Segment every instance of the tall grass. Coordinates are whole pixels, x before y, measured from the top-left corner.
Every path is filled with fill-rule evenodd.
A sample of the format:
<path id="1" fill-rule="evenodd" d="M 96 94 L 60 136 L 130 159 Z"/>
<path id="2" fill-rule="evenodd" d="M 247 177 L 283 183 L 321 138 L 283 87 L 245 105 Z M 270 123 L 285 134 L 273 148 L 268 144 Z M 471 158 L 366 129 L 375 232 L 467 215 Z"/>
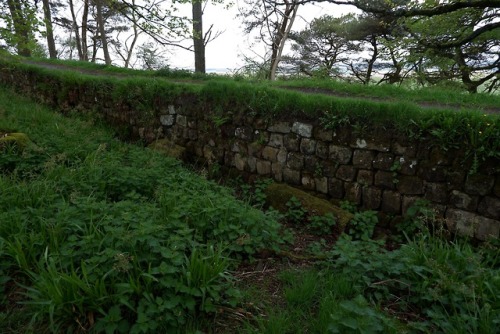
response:
<path id="1" fill-rule="evenodd" d="M 66 118 L 7 91 L 0 90 L 0 129 L 26 133 L 32 141 L 23 150 L 0 148 L 0 281 L 5 283 L 0 293 L 0 333 L 30 332 L 74 332 L 87 331 L 128 333 L 179 332 L 209 325 L 218 305 L 233 304 L 236 297 L 228 270 L 242 258 L 247 258 L 262 248 L 273 249 L 281 243 L 280 226 L 274 218 L 234 199 L 228 190 L 220 187 L 183 168 L 179 162 L 144 148 L 119 142 L 110 130 L 91 121 L 75 117 Z"/>

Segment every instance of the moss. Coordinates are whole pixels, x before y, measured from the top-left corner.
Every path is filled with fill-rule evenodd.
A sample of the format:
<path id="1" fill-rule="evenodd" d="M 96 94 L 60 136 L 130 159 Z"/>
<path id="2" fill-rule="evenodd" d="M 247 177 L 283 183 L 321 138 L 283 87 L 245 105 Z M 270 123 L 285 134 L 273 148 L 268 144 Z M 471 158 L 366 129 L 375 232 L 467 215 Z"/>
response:
<path id="1" fill-rule="evenodd" d="M 264 191 L 267 197 L 268 204 L 280 212 L 285 213 L 288 209 L 286 203 L 293 197 L 297 198 L 308 212 L 314 215 L 322 216 L 331 213 L 337 218 L 338 227 L 340 231 L 343 231 L 348 222 L 353 218 L 353 214 L 340 208 L 325 200 L 311 195 L 299 189 L 284 184 L 274 183 L 267 187 Z"/>
<path id="2" fill-rule="evenodd" d="M 176 159 L 183 160 L 185 157 L 185 153 L 186 149 L 185 148 L 175 144 L 167 139 L 159 139 L 150 144 L 148 147 L 165 155 Z"/>
<path id="3" fill-rule="evenodd" d="M 30 142 L 29 138 L 26 134 L 22 133 L 5 133 L 0 135 L 0 150 L 3 150 L 4 147 L 7 146 L 15 145 L 18 149 L 22 151 Z"/>

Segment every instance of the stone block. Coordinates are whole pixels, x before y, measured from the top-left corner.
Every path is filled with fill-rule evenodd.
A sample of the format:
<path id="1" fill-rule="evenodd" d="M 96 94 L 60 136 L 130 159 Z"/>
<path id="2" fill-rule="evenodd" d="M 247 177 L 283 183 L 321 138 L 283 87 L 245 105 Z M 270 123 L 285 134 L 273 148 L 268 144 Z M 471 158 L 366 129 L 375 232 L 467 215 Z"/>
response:
<path id="1" fill-rule="evenodd" d="M 340 180 L 335 178 L 329 178 L 328 187 L 328 193 L 332 198 L 337 199 L 343 199 L 344 197 L 344 185 L 343 181 Z"/>
<path id="2" fill-rule="evenodd" d="M 187 117 L 183 115 L 177 115 L 176 122 L 179 125 L 185 127 L 187 126 Z"/>
<path id="3" fill-rule="evenodd" d="M 287 122 L 277 122 L 279 123 L 272 124 L 272 125 L 268 127 L 268 131 L 273 132 L 284 134 L 290 133 L 291 129 L 291 127 L 289 123 Z"/>
<path id="4" fill-rule="evenodd" d="M 175 122 L 175 116 L 173 115 L 161 115 L 160 118 L 160 123 L 165 126 L 172 126 Z"/>
<path id="5" fill-rule="evenodd" d="M 394 155 L 390 153 L 385 153 L 379 152 L 376 156 L 373 162 L 373 168 L 379 169 L 381 170 L 390 171 L 394 164 Z"/>
<path id="6" fill-rule="evenodd" d="M 302 154 L 294 152 L 289 152 L 287 158 L 287 166 L 290 168 L 297 170 L 301 170 L 304 166 L 304 158 Z"/>
<path id="7" fill-rule="evenodd" d="M 328 192 L 328 179 L 325 177 L 315 177 L 316 191 L 320 193 L 327 194 Z"/>
<path id="8" fill-rule="evenodd" d="M 486 175 L 478 174 L 474 174 L 472 175 L 468 175 L 465 184 L 465 192 L 469 194 L 475 195 L 479 195 L 484 196 L 490 193 L 493 188 L 495 181 L 494 177 Z"/>
<path id="9" fill-rule="evenodd" d="M 362 186 L 357 183 L 350 182 L 346 182 L 344 185 L 345 193 L 345 199 L 352 203 L 356 205 L 360 205 L 361 204 L 362 194 Z"/>
<path id="10" fill-rule="evenodd" d="M 386 213 L 390 214 L 394 214 L 398 215 L 401 214 L 401 196 L 398 192 L 389 190 L 384 190 L 382 196 L 382 201 L 381 210 Z"/>
<path id="11" fill-rule="evenodd" d="M 402 156 L 404 157 L 396 157 L 395 162 L 399 162 L 399 166 L 400 166 L 398 170 L 399 173 L 405 175 L 415 175 L 417 171 L 418 161 L 417 159 L 412 159 Z"/>
<path id="12" fill-rule="evenodd" d="M 397 188 L 400 193 L 404 195 L 420 195 L 424 194 L 424 190 L 423 181 L 419 178 L 415 176 L 399 176 L 398 179 Z"/>
<path id="13" fill-rule="evenodd" d="M 256 168 L 257 158 L 250 156 L 249 156 L 245 159 L 247 160 L 248 168 L 249 172 L 254 173 L 256 172 Z"/>
<path id="14" fill-rule="evenodd" d="M 395 189 L 397 180 L 397 175 L 391 172 L 381 171 L 380 170 L 375 173 L 374 181 L 374 185 L 386 189 Z"/>
<path id="15" fill-rule="evenodd" d="M 389 152 L 391 144 L 387 141 L 381 142 L 380 139 L 382 138 L 371 138 L 365 137 L 367 138 L 356 138 L 350 145 L 350 147 L 360 149 L 377 151 L 382 152 Z"/>
<path id="16" fill-rule="evenodd" d="M 417 150 L 416 146 L 412 145 L 403 145 L 397 142 L 393 142 L 391 150 L 394 154 L 399 155 L 405 156 L 409 158 L 414 158 L 416 155 Z"/>
<path id="17" fill-rule="evenodd" d="M 424 197 L 428 200 L 432 202 L 438 203 L 445 204 L 448 202 L 448 194 L 447 185 L 444 183 L 432 183 L 428 182 L 426 183 L 425 184 L 425 192 Z"/>
<path id="18" fill-rule="evenodd" d="M 402 196 L 402 214 L 405 215 L 408 209 L 414 205 L 417 200 L 421 199 L 420 197 L 412 196 Z"/>
<path id="19" fill-rule="evenodd" d="M 287 183 L 293 185 L 300 185 L 301 183 L 301 175 L 300 171 L 295 170 L 288 168 L 285 167 L 283 170 L 283 180 Z"/>
<path id="20" fill-rule="evenodd" d="M 329 158 L 335 162 L 339 163 L 340 164 L 348 164 L 350 161 L 353 154 L 352 149 L 346 147 L 334 145 L 330 145 L 329 148 Z"/>
<path id="21" fill-rule="evenodd" d="M 278 161 L 277 160 L 277 156 L 279 151 L 279 149 L 274 147 L 267 146 L 263 148 L 262 153 L 262 158 L 269 161 L 274 162 Z"/>
<path id="22" fill-rule="evenodd" d="M 374 173 L 373 171 L 369 170 L 359 170 L 357 174 L 357 182 L 362 185 L 366 186 L 370 186 L 373 185 Z"/>
<path id="23" fill-rule="evenodd" d="M 283 135 L 274 133 L 271 133 L 270 136 L 269 140 L 268 145 L 272 147 L 279 148 L 283 147 L 284 143 L 283 139 Z"/>
<path id="24" fill-rule="evenodd" d="M 378 188 L 374 187 L 363 187 L 362 190 L 362 206 L 366 209 L 376 210 L 379 209 L 381 203 L 382 197 L 382 190 Z"/>
<path id="25" fill-rule="evenodd" d="M 301 136 L 306 138 L 310 138 L 312 135 L 313 126 L 310 124 L 303 123 L 299 122 L 294 122 L 291 130 L 292 132 L 297 134 Z"/>
<path id="26" fill-rule="evenodd" d="M 466 176 L 466 172 L 463 170 L 448 170 L 447 173 L 446 177 L 446 181 L 448 186 L 448 189 L 453 190 L 463 190 L 464 186 L 464 181 Z"/>
<path id="27" fill-rule="evenodd" d="M 308 174 L 304 174 L 301 179 L 301 183 L 304 188 L 308 190 L 315 190 L 316 186 L 314 177 Z"/>
<path id="28" fill-rule="evenodd" d="M 284 135 L 284 144 L 285 148 L 289 151 L 299 151 L 300 138 L 297 134 L 289 133 L 291 134 Z"/>
<path id="29" fill-rule="evenodd" d="M 283 164 L 278 162 L 273 162 L 275 163 L 272 163 L 271 169 L 274 180 L 275 180 L 278 182 L 282 182 L 283 180 Z"/>
<path id="30" fill-rule="evenodd" d="M 287 155 L 288 153 L 286 149 L 282 148 L 281 148 L 278 153 L 277 156 L 277 161 L 282 164 L 285 164 L 287 159 Z"/>
<path id="31" fill-rule="evenodd" d="M 318 141 L 316 145 L 316 155 L 319 157 L 323 159 L 327 159 L 329 154 L 329 148 L 327 144 L 321 141 Z"/>
<path id="32" fill-rule="evenodd" d="M 470 212 L 454 209 L 448 209 L 446 212 L 446 217 L 448 225 L 451 229 L 462 235 L 471 237 L 475 236 L 478 240 L 485 240 L 492 237 L 494 238 L 498 238 L 500 234 L 500 221 L 488 218 L 482 217 L 476 214 Z"/>
<path id="33" fill-rule="evenodd" d="M 495 197 L 485 196 L 480 202 L 478 208 L 478 212 L 483 215 L 490 218 L 496 219 L 500 219 L 500 199 Z"/>
<path id="34" fill-rule="evenodd" d="M 456 208 L 461 209 L 463 209 L 469 211 L 474 211 L 477 209 L 478 203 L 478 197 L 476 196 L 466 194 L 457 190 L 452 190 L 454 191 L 451 191 L 449 203 Z"/>
<path id="35" fill-rule="evenodd" d="M 417 170 L 417 175 L 424 180 L 432 182 L 445 182 L 447 173 L 447 167 L 435 165 L 428 161 L 421 163 Z"/>
<path id="36" fill-rule="evenodd" d="M 231 152 L 246 154 L 247 154 L 247 148 L 246 143 L 239 141 L 235 141 L 231 146 Z"/>
<path id="37" fill-rule="evenodd" d="M 243 126 L 245 127 L 237 127 L 235 130 L 234 135 L 237 139 L 238 138 L 248 141 L 251 141 L 253 137 L 253 130 L 252 128 L 248 126 Z"/>
<path id="38" fill-rule="evenodd" d="M 300 152 L 304 154 L 310 155 L 315 153 L 316 147 L 316 140 L 312 139 L 305 138 L 301 140 L 300 145 Z"/>
<path id="39" fill-rule="evenodd" d="M 315 127 L 313 133 L 313 137 L 319 141 L 324 141 L 329 142 L 327 141 L 332 141 L 333 137 L 333 132 L 332 130 L 328 130 L 321 127 Z"/>
<path id="40" fill-rule="evenodd" d="M 494 187 L 493 192 L 497 197 L 500 197 L 500 176 L 497 176 L 496 179 Z"/>
<path id="41" fill-rule="evenodd" d="M 372 167 L 373 160 L 375 155 L 373 151 L 361 150 L 354 150 L 352 161 L 352 162 L 355 167 L 364 168 L 368 169 Z"/>
<path id="42" fill-rule="evenodd" d="M 261 175 L 270 175 L 271 173 L 271 162 L 263 160 L 257 160 L 256 165 L 256 169 L 258 174 Z"/>
<path id="43" fill-rule="evenodd" d="M 312 155 L 305 155 L 304 158 L 304 170 L 309 173 L 311 174 L 315 174 L 319 175 L 322 174 L 321 165 L 318 158 L 316 156 Z"/>
<path id="44" fill-rule="evenodd" d="M 357 170 L 352 166 L 348 165 L 343 165 L 338 168 L 336 173 L 336 177 L 344 181 L 352 181 L 356 178 L 356 174 Z"/>
<path id="45" fill-rule="evenodd" d="M 237 153 L 238 154 L 235 154 L 234 162 L 234 166 L 240 171 L 244 171 L 247 164 L 247 160 L 241 155 Z"/>
<path id="46" fill-rule="evenodd" d="M 248 155 L 251 156 L 258 158 L 260 158 L 262 154 L 263 149 L 265 146 L 255 142 L 251 142 L 253 143 L 249 143 L 247 147 L 248 147 Z"/>

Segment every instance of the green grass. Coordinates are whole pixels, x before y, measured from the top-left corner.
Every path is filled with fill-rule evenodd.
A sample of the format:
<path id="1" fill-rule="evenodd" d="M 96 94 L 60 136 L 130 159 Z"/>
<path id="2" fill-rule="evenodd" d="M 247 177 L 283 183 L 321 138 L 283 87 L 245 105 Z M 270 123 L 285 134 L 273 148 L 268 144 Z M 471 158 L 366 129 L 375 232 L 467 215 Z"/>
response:
<path id="1" fill-rule="evenodd" d="M 66 118 L 7 91 L 0 90 L 0 130 L 26 133 L 32 141 L 26 148 L 14 144 L 2 145 L 0 159 L 0 280 L 3 284 L 0 293 L 0 333 L 78 332 L 84 330 L 133 333 L 161 332 L 184 333 L 210 324 L 218 306 L 234 305 L 237 296 L 228 270 L 261 248 L 273 249 L 281 243 L 280 226 L 273 217 L 234 199 L 228 189 L 222 188 L 183 168 L 179 162 L 142 147 L 119 142 L 110 130 L 90 120 L 74 117 Z"/>

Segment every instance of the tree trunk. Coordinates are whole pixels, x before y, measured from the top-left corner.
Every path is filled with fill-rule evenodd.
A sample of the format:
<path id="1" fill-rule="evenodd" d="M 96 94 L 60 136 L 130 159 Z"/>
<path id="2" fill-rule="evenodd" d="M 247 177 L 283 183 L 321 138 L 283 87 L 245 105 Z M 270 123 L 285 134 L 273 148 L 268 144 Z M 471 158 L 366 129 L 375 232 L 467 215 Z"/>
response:
<path id="1" fill-rule="evenodd" d="M 77 48 L 79 60 L 84 60 L 83 55 L 82 49 L 80 36 L 78 27 L 75 13 L 74 9 L 73 0 L 69 0 L 69 4 L 70 10 L 72 17 L 73 24 L 72 24 L 74 32 L 75 32 L 75 37 Z"/>
<path id="2" fill-rule="evenodd" d="M 104 55 L 105 64 L 107 65 L 111 65 L 111 58 L 110 58 L 108 46 L 107 39 L 102 12 L 102 0 L 94 0 L 95 6 L 96 4 L 97 19 L 97 23 L 99 28 L 100 38 Z"/>
<path id="3" fill-rule="evenodd" d="M 282 52 L 297 13 L 298 5 L 293 1 L 292 3 L 288 3 L 285 10 L 283 20 L 280 25 L 276 36 L 272 46 L 271 64 L 269 76 L 269 80 L 275 80 L 277 68 L 282 56 Z"/>
<path id="4" fill-rule="evenodd" d="M 16 48 L 19 55 L 27 57 L 31 57 L 31 50 L 29 46 L 30 40 L 30 28 L 24 14 L 23 13 L 23 9 L 20 1 L 16 0 L 7 0 L 9 10 L 11 14 L 12 22 L 14 27 L 15 39 Z"/>
<path id="5" fill-rule="evenodd" d="M 373 70 L 374 64 L 377 59 L 378 55 L 378 50 L 376 37 L 371 35 L 370 42 L 373 48 L 373 51 L 372 56 L 368 62 L 368 63 L 364 84 L 367 86 L 370 82 Z"/>
<path id="6" fill-rule="evenodd" d="M 82 60 L 87 61 L 89 60 L 88 54 L 87 35 L 88 20 L 89 4 L 89 0 L 84 0 L 84 4 L 82 18 L 82 25 L 81 29 L 82 31 L 81 38 L 81 42 Z"/>
<path id="7" fill-rule="evenodd" d="M 203 14 L 202 4 L 202 0 L 192 0 L 192 8 L 193 30 L 193 38 L 195 61 L 195 72 L 200 73 L 206 73 L 205 48 L 205 43 L 203 33 L 203 26 L 202 22 Z"/>
<path id="8" fill-rule="evenodd" d="M 57 59 L 57 54 L 53 32 L 52 20 L 51 13 L 50 3 L 49 0 L 43 0 L 44 22 L 45 20 L 46 32 L 47 36 L 46 36 L 49 52 L 49 57 L 53 59 Z"/>

